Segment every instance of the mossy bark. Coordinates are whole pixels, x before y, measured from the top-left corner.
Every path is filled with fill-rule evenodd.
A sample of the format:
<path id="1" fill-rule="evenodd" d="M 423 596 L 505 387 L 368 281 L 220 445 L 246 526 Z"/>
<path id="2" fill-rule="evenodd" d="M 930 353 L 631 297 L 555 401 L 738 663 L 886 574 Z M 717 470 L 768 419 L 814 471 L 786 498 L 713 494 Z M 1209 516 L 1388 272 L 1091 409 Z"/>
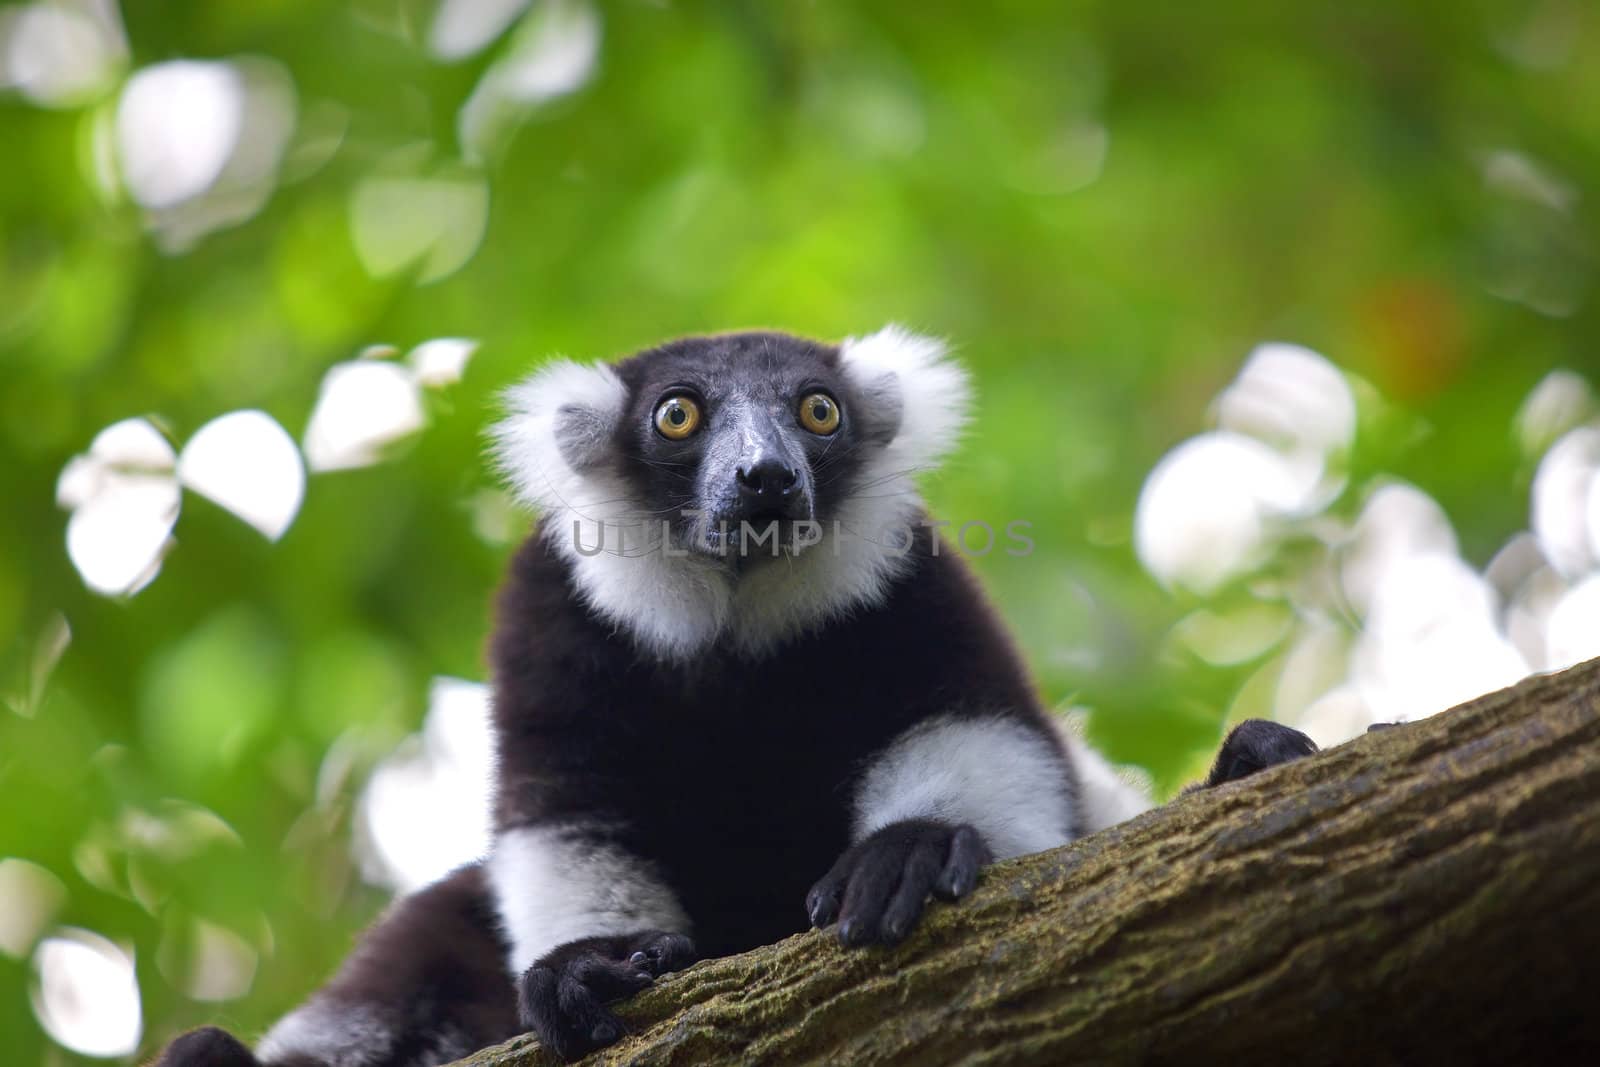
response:
<path id="1" fill-rule="evenodd" d="M 811 1064 L 1328 1063 L 1527 1062 L 1561 1052 L 1561 1062 L 1600 1062 L 1584 1054 L 1600 1049 L 1600 660 L 1558 675 L 1541 677 L 1415 724 L 1376 732 L 1324 753 L 1215 790 L 1196 793 L 1069 847 L 993 866 L 972 898 L 953 906 L 936 905 L 907 944 L 889 950 L 847 951 L 815 931 L 740 956 L 699 963 L 619 1007 L 637 1032 L 586 1062 L 642 1065 Z M 526 1037 L 462 1061 L 482 1067 L 539 1067 L 555 1061 Z"/>

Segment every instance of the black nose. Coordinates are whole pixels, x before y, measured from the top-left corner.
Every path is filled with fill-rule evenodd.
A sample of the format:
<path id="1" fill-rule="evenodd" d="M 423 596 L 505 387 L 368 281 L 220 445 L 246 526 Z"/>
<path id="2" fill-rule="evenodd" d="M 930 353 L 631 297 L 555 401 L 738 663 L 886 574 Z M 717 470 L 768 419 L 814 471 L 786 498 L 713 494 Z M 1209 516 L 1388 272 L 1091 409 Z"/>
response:
<path id="1" fill-rule="evenodd" d="M 788 503 L 797 495 L 799 488 L 799 471 L 778 460 L 764 458 L 748 464 L 741 464 L 735 472 L 741 498 L 750 503 L 764 505 L 778 505 Z"/>

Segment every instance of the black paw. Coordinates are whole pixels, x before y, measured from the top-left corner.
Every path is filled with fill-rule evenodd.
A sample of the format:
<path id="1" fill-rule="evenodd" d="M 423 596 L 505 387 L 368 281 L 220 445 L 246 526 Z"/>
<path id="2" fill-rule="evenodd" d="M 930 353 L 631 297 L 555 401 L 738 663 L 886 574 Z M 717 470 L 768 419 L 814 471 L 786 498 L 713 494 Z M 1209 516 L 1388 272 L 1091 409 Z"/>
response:
<path id="1" fill-rule="evenodd" d="M 605 1006 L 648 987 L 657 977 L 692 963 L 696 954 L 691 940 L 680 934 L 652 931 L 625 937 L 591 938 L 561 946 L 530 966 L 518 983 L 518 1006 L 522 1025 L 536 1034 L 542 1044 L 568 1063 L 620 1039 L 626 1028 Z"/>
<path id="2" fill-rule="evenodd" d="M 172 1041 L 154 1067 L 259 1067 L 258 1061 L 249 1049 L 228 1033 L 216 1027 L 204 1027 L 184 1034 Z"/>
<path id="3" fill-rule="evenodd" d="M 1316 753 L 1318 747 L 1304 733 L 1279 723 L 1258 719 L 1248 719 L 1236 726 L 1224 740 L 1216 760 L 1203 785 L 1208 788 L 1239 779 L 1269 767 Z"/>
<path id="4" fill-rule="evenodd" d="M 885 827 L 848 849 L 807 895 L 806 906 L 812 925 L 819 928 L 837 920 L 839 941 L 852 946 L 877 942 L 889 944 L 901 941 L 915 925 L 930 893 L 950 901 L 968 895 L 976 884 L 980 869 L 993 858 L 978 832 L 970 825 L 954 826 L 930 820 L 908 820 Z"/>

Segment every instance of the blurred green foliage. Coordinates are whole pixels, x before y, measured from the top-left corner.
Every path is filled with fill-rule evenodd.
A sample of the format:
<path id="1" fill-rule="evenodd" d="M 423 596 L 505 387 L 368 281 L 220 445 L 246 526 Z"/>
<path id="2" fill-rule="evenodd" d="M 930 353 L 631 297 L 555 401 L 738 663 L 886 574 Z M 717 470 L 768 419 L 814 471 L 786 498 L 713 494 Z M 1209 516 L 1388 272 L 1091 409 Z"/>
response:
<path id="1" fill-rule="evenodd" d="M 433 8 L 420 0 L 157 5 L 128 0 L 123 75 L 171 58 L 271 57 L 292 76 L 299 121 L 279 183 L 259 213 L 174 252 L 157 245 L 138 206 L 96 180 L 96 129 L 115 108 L 118 80 L 70 107 L 0 95 L 0 490 L 13 518 L 0 528 L 0 651 L 13 710 L 0 709 L 0 853 L 44 866 L 67 887 L 57 919 L 128 943 L 138 959 L 147 1049 L 182 1027 L 216 1018 L 253 1033 L 335 966 L 383 896 L 361 884 L 349 855 L 350 805 L 367 767 L 419 723 L 432 675 L 481 678 L 487 602 L 513 540 L 495 533 L 481 435 L 496 391 L 551 353 L 611 357 L 679 333 L 765 326 L 833 339 L 895 321 L 952 338 L 978 378 L 982 403 L 969 440 L 928 492 L 944 517 L 1032 521 L 1037 553 L 977 561 L 1053 704 L 1091 707 L 1091 734 L 1113 758 L 1142 765 L 1170 790 L 1214 744 L 1242 672 L 1197 668 L 1163 641 L 1182 607 L 1139 568 L 1129 541 L 1141 479 L 1166 449 L 1204 424 L 1207 404 L 1258 340 L 1307 343 L 1369 382 L 1395 405 L 1358 446 L 1441 501 L 1477 563 L 1525 521 L 1528 471 L 1508 431 L 1520 398 L 1552 366 L 1600 372 L 1594 193 L 1600 182 L 1600 11 L 1582 0 L 1164 4 L 606 3 L 593 78 L 519 117 L 478 161 L 463 158 L 457 114 L 514 34 L 457 63 L 432 58 L 422 42 Z M 213 416 L 262 408 L 300 437 L 327 367 L 378 341 L 406 347 L 443 335 L 482 341 L 461 383 L 427 395 L 431 425 L 380 465 L 310 476 L 302 511 L 278 544 L 189 493 L 160 577 L 125 601 L 89 593 L 66 557 L 56 477 L 106 424 L 148 414 L 181 441 Z M 481 247 L 454 274 L 420 285 L 414 269 L 376 278 L 352 238 L 352 204 L 363 181 L 381 173 L 484 179 L 490 204 Z M 157 964 L 197 918 L 230 928 L 265 954 L 249 996 L 218 1006 L 188 1000 Z M 28 960 L 0 956 L 0 1022 L 8 1063 L 73 1061 L 40 1032 L 28 1002 Z M 28 673 L 59 612 L 72 642 L 35 700 Z M 1497 152 L 1532 166 L 1543 199 L 1493 179 Z M 140 834 L 138 816 L 177 813 L 193 833 Z"/>

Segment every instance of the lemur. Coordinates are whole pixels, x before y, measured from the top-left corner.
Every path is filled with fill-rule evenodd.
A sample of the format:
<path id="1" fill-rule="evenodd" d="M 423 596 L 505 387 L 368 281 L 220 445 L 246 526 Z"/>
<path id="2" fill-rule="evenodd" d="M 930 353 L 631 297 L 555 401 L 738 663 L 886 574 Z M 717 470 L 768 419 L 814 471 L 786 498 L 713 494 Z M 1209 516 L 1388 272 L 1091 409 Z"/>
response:
<path id="1" fill-rule="evenodd" d="M 550 364 L 508 393 L 510 415 L 494 429 L 495 452 L 517 493 L 542 519 L 509 566 L 490 644 L 498 760 L 492 854 L 391 906 L 328 985 L 271 1029 L 254 1052 L 214 1027 L 181 1036 L 160 1061 L 167 1067 L 407 1067 L 442 1063 L 528 1030 L 567 1061 L 620 1039 L 625 1027 L 607 1006 L 698 958 L 726 955 L 830 924 L 846 947 L 901 941 L 933 897 L 954 902 L 973 890 L 987 862 L 1055 847 L 1136 814 L 1149 803 L 1047 715 L 1016 650 L 965 564 L 931 524 L 912 481 L 953 446 L 969 409 L 968 379 L 939 342 L 893 327 L 834 346 L 767 331 L 674 340 L 611 365 Z M 1255 721 L 1228 738 L 1207 785 L 1313 750 L 1297 730 Z"/>

